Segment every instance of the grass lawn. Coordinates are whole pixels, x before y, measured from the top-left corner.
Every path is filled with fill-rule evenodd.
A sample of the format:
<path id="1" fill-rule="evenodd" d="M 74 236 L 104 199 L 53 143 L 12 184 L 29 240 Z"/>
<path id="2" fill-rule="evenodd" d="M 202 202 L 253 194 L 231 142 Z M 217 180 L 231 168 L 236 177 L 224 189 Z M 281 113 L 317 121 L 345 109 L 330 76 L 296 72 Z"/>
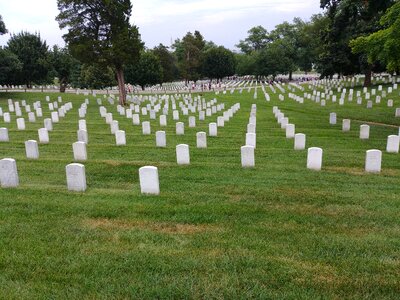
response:
<path id="1" fill-rule="evenodd" d="M 180 116 L 185 124 L 185 136 L 176 136 L 171 109 L 167 128 L 159 127 L 158 119 L 151 122 L 152 136 L 142 136 L 140 126 L 133 126 L 131 120 L 118 114 L 115 106 L 103 103 L 126 132 L 127 146 L 118 148 L 108 126 L 100 116 L 95 96 L 62 95 L 64 102 L 72 101 L 74 108 L 50 131 L 50 144 L 39 144 L 40 160 L 32 161 L 25 158 L 24 140 L 38 139 L 37 130 L 43 126 L 43 119 L 51 116 L 43 93 L 0 93 L 0 107 L 7 111 L 7 99 L 34 101 L 41 100 L 44 117 L 30 124 L 25 113 L 26 131 L 17 131 L 14 113 L 10 124 L 5 124 L 0 117 L 0 126 L 9 128 L 10 143 L 0 143 L 0 158 L 10 157 L 16 159 L 21 185 L 16 189 L 0 189 L 0 299 L 97 299 L 101 298 L 166 299 L 248 299 L 400 299 L 400 155 L 385 153 L 387 135 L 398 134 L 400 119 L 394 117 L 395 108 L 400 106 L 400 98 L 397 90 L 372 109 L 356 104 L 356 99 L 341 106 L 328 100 L 325 108 L 307 99 L 303 105 L 287 98 L 282 102 L 269 90 L 271 101 L 267 103 L 259 88 L 257 101 L 245 88 L 242 94 L 203 94 L 207 101 L 216 98 L 228 108 L 239 102 L 242 109 L 222 128 L 218 128 L 218 137 L 207 137 L 208 149 L 196 149 L 196 131 L 208 131 L 208 122 L 216 122 L 217 114 L 197 123 L 197 128 L 188 128 L 188 116 Z M 86 118 L 89 132 L 88 159 L 85 163 L 88 189 L 85 193 L 71 193 L 66 190 L 65 166 L 73 161 L 72 147 L 78 127 L 78 108 L 85 98 L 91 99 Z M 293 140 L 286 139 L 284 130 L 280 129 L 271 111 L 277 105 L 296 127 L 296 132 L 307 134 L 307 147 L 323 147 L 323 170 L 319 172 L 306 170 L 307 151 L 293 151 Z M 244 145 L 246 129 L 252 103 L 257 103 L 257 148 L 255 152 L 256 165 L 255 169 L 242 169 L 240 162 L 240 147 Z M 159 167 L 161 196 L 145 196 L 140 193 L 138 169 L 146 164 Z M 381 174 L 366 174 L 364 170 L 365 150 L 378 149 L 383 151 Z M 191 166 L 176 165 L 175 146 L 181 143 L 190 144 Z M 155 130 L 167 131 L 167 149 L 155 148 Z M 359 125 L 371 122 L 370 140 L 359 140 Z M 352 119 L 351 132 L 341 132 L 342 118 Z M 329 112 L 337 112 L 339 125 L 329 125 Z M 394 107 L 388 108 L 385 101 L 389 98 L 394 99 Z M 50 94 L 52 101 L 56 101 L 58 94 Z M 150 119 L 141 115 L 141 121 Z"/>

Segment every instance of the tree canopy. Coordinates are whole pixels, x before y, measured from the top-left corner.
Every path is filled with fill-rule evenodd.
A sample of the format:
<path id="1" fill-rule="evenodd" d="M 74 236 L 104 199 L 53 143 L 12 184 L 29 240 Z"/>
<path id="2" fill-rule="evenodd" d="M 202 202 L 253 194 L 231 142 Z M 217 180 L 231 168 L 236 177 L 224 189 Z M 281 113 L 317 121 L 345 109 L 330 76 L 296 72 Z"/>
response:
<path id="1" fill-rule="evenodd" d="M 207 77 L 211 79 L 221 79 L 227 76 L 231 76 L 235 74 L 235 59 L 233 53 L 229 50 L 221 46 L 217 47 L 211 48 L 204 53 L 203 62 L 203 74 Z"/>
<path id="2" fill-rule="evenodd" d="M 31 87 L 33 83 L 42 83 L 46 81 L 49 70 L 48 57 L 48 48 L 46 42 L 41 40 L 40 35 L 26 32 L 22 32 L 16 35 L 12 35 L 7 44 L 6 49 L 15 54 L 22 65 L 22 68 L 15 74 L 16 82 L 13 83 L 23 83 L 30 87 Z"/>
<path id="3" fill-rule="evenodd" d="M 128 62 L 132 63 L 139 59 L 139 52 L 143 46 L 137 27 L 130 24 L 129 19 L 132 12 L 132 6 L 130 0 L 98 0 L 94 1 L 88 0 L 58 0 L 57 3 L 60 12 L 56 19 L 59 23 L 60 29 L 68 29 L 68 31 L 63 37 L 67 44 L 72 55 L 83 63 L 94 63 L 101 64 L 112 67 L 115 71 L 117 77 L 120 94 L 120 103 L 125 105 L 126 94 L 123 68 Z"/>

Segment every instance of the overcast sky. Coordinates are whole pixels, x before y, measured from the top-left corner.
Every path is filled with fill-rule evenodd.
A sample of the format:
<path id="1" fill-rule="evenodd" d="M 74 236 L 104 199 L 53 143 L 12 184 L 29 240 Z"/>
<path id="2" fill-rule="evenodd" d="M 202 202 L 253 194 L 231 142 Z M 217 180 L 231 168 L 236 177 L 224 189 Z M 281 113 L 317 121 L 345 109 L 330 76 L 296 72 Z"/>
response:
<path id="1" fill-rule="evenodd" d="M 161 43 L 169 46 L 174 39 L 183 37 L 189 31 L 199 30 L 206 39 L 233 50 L 240 39 L 244 39 L 247 35 L 247 31 L 252 27 L 262 25 L 268 30 L 272 30 L 274 26 L 284 21 L 290 21 L 295 17 L 300 17 L 308 21 L 312 14 L 321 12 L 319 5 L 320 0 L 184 0 L 142 0 L 138 1 L 132 1 L 133 7 L 132 23 L 138 26 L 142 39 L 149 49 Z M 42 38 L 51 46 L 55 44 L 64 45 L 62 34 L 54 17 L 58 14 L 56 0 L 0 0 L 0 13 L 10 33 L 0 37 L 0 45 L 5 45 L 11 33 L 17 33 L 21 31 L 39 32 Z"/>

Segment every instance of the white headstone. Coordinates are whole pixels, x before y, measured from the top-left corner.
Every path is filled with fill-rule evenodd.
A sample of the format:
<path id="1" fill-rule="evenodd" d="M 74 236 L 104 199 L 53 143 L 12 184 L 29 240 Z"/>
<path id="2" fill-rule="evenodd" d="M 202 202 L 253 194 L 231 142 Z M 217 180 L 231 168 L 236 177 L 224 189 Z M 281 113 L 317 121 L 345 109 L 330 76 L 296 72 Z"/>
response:
<path id="1" fill-rule="evenodd" d="M 250 122 L 247 126 L 247 133 L 256 133 L 256 125 L 251 123 Z"/>
<path id="2" fill-rule="evenodd" d="M 295 150 L 303 150 L 305 149 L 306 141 L 306 135 L 302 133 L 297 133 L 299 134 L 295 134 L 294 149 Z"/>
<path id="3" fill-rule="evenodd" d="M 86 120 L 82 119 L 80 121 L 79 119 L 78 125 L 78 129 L 85 130 L 87 130 L 87 127 Z"/>
<path id="4" fill-rule="evenodd" d="M 166 115 L 160 115 L 159 119 L 160 123 L 160 126 L 167 126 L 167 120 Z"/>
<path id="5" fill-rule="evenodd" d="M 387 143 L 386 152 L 391 153 L 399 153 L 400 136 L 398 135 L 389 135 L 387 141 Z"/>
<path id="6" fill-rule="evenodd" d="M 0 181 L 1 187 L 5 188 L 16 187 L 19 185 L 19 180 L 17 168 L 15 160 L 10 158 L 5 158 L 0 160 Z"/>
<path id="7" fill-rule="evenodd" d="M 370 126 L 365 124 L 360 126 L 360 136 L 359 134 L 360 139 L 369 139 L 370 130 Z"/>
<path id="8" fill-rule="evenodd" d="M 196 127 L 196 118 L 194 116 L 190 116 L 188 120 L 189 120 L 189 127 L 192 128 Z"/>
<path id="9" fill-rule="evenodd" d="M 218 134 L 217 123 L 209 123 L 209 136 L 216 137 Z"/>
<path id="10" fill-rule="evenodd" d="M 256 134 L 252 133 L 246 133 L 246 146 L 251 146 L 255 148 L 256 148 Z"/>
<path id="11" fill-rule="evenodd" d="M 184 123 L 182 122 L 177 122 L 176 125 L 176 135 L 184 135 Z"/>
<path id="12" fill-rule="evenodd" d="M 366 151 L 365 170 L 367 172 L 374 173 L 378 173 L 381 171 L 382 151 L 373 149 L 371 150 Z"/>
<path id="13" fill-rule="evenodd" d="M 254 167 L 255 165 L 255 157 L 254 153 L 255 148 L 252 146 L 247 145 L 241 147 L 241 161 L 242 167 Z"/>
<path id="14" fill-rule="evenodd" d="M 125 131 L 121 130 L 117 130 L 115 133 L 116 143 L 117 146 L 125 146 L 126 144 L 126 138 Z"/>
<path id="15" fill-rule="evenodd" d="M 157 131 L 156 134 L 156 146 L 159 147 L 166 147 L 166 135 L 165 131 Z"/>
<path id="16" fill-rule="evenodd" d="M 146 122 L 142 122 L 142 131 L 143 135 L 149 135 L 151 134 L 151 130 L 150 123 L 149 121 L 144 121 Z"/>
<path id="17" fill-rule="evenodd" d="M 218 118 L 217 116 L 217 126 L 220 127 L 224 127 L 225 120 L 223 116 L 219 116 Z"/>
<path id="18" fill-rule="evenodd" d="M 287 124 L 286 127 L 286 138 L 294 138 L 295 136 L 295 125 L 293 124 Z"/>
<path id="19" fill-rule="evenodd" d="M 308 149 L 307 164 L 307 168 L 310 169 L 319 171 L 322 167 L 322 158 L 323 150 L 320 148 L 316 147 L 312 147 Z"/>
<path id="20" fill-rule="evenodd" d="M 132 119 L 133 125 L 140 125 L 140 119 L 139 114 L 133 114 Z"/>
<path id="21" fill-rule="evenodd" d="M 52 112 L 51 114 L 51 118 L 53 123 L 58 123 L 59 121 L 59 117 L 58 112 Z"/>
<path id="22" fill-rule="evenodd" d="M 286 125 L 289 123 L 289 119 L 286 117 L 285 117 L 281 119 L 281 127 L 282 129 L 286 129 Z"/>
<path id="23" fill-rule="evenodd" d="M 180 144 L 176 146 L 176 150 L 177 164 L 182 165 L 190 164 L 190 157 L 189 150 L 189 146 L 185 144 Z"/>
<path id="24" fill-rule="evenodd" d="M 45 144 L 49 143 L 49 134 L 47 129 L 45 128 L 40 128 L 38 131 L 39 141 L 40 143 Z"/>
<path id="25" fill-rule="evenodd" d="M 8 129 L 6 128 L 0 128 L 0 142 L 8 142 L 9 140 Z"/>
<path id="26" fill-rule="evenodd" d="M 77 163 L 73 163 L 66 166 L 67 187 L 69 191 L 81 192 L 85 191 L 87 187 L 86 184 L 85 166 L 81 164 Z"/>
<path id="27" fill-rule="evenodd" d="M 34 112 L 29 112 L 28 114 L 28 118 L 29 122 L 36 122 L 36 117 Z"/>
<path id="28" fill-rule="evenodd" d="M 119 129 L 119 122 L 115 120 L 113 120 L 110 125 L 111 134 L 115 134 Z"/>
<path id="29" fill-rule="evenodd" d="M 400 117 L 400 108 L 396 108 L 395 115 L 395 117 Z"/>
<path id="30" fill-rule="evenodd" d="M 332 112 L 331 114 L 330 112 L 330 116 L 329 121 L 330 125 L 336 125 L 337 121 L 337 118 L 336 113 Z"/>
<path id="31" fill-rule="evenodd" d="M 38 159 L 39 157 L 39 152 L 38 145 L 37 141 L 33 140 L 27 140 L 29 141 L 25 141 L 25 143 L 26 157 L 29 159 Z"/>
<path id="32" fill-rule="evenodd" d="M 197 132 L 196 136 L 197 142 L 197 148 L 207 148 L 207 137 L 205 132 Z"/>
<path id="33" fill-rule="evenodd" d="M 159 180 L 158 171 L 157 167 L 151 166 L 144 166 L 139 169 L 139 176 L 141 191 L 142 194 L 146 194 L 159 195 L 160 191 L 159 184 Z"/>
<path id="34" fill-rule="evenodd" d="M 87 159 L 87 154 L 86 143 L 82 142 L 77 142 L 73 143 L 73 150 L 74 160 L 77 161 L 86 161 Z"/>
<path id="35" fill-rule="evenodd" d="M 52 131 L 53 129 L 52 120 L 50 118 L 46 118 L 45 120 L 44 118 L 44 126 L 48 131 Z"/>
<path id="36" fill-rule="evenodd" d="M 9 123 L 11 122 L 11 118 L 10 113 L 7 112 L 3 114 L 3 119 L 5 123 Z"/>
<path id="37" fill-rule="evenodd" d="M 351 124 L 351 120 L 349 119 L 343 119 L 342 124 L 342 130 L 343 132 L 347 132 L 350 131 Z"/>
<path id="38" fill-rule="evenodd" d="M 179 112 L 176 110 L 174 110 L 173 113 L 173 120 L 179 120 Z"/>
<path id="39" fill-rule="evenodd" d="M 88 143 L 88 132 L 85 130 L 78 130 L 77 133 L 77 137 L 78 141 L 85 142 L 87 145 Z"/>
<path id="40" fill-rule="evenodd" d="M 17 129 L 20 130 L 25 130 L 25 122 L 24 118 L 18 118 L 17 121 Z"/>

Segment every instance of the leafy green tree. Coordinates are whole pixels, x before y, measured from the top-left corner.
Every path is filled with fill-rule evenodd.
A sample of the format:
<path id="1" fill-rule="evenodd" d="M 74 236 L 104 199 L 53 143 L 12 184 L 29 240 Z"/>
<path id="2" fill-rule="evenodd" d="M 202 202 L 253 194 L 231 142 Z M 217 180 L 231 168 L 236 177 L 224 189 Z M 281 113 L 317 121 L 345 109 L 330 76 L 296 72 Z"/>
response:
<path id="1" fill-rule="evenodd" d="M 157 56 L 161 64 L 163 76 L 163 82 L 171 82 L 174 80 L 179 78 L 179 70 L 177 64 L 177 60 L 174 54 L 169 51 L 167 47 L 162 44 L 160 44 L 152 50 L 155 56 Z"/>
<path id="2" fill-rule="evenodd" d="M 400 68 L 400 2 L 396 2 L 392 7 L 390 7 L 380 20 L 380 25 L 384 28 L 367 36 L 362 36 L 350 41 L 350 45 L 354 53 L 363 53 L 367 54 L 369 64 L 373 64 L 378 61 L 385 65 L 388 70 L 392 72 L 398 72 Z"/>
<path id="3" fill-rule="evenodd" d="M 323 61 L 332 61 L 333 72 L 346 75 L 364 72 L 365 76 L 364 86 L 369 86 L 371 83 L 371 73 L 374 66 L 369 63 L 364 54 L 353 54 L 348 42 L 356 37 L 372 33 L 380 29 L 379 20 L 384 13 L 394 2 L 393 0 L 372 0 L 368 1 L 362 0 L 321 0 L 321 7 L 327 9 L 327 14 L 330 19 L 328 30 L 325 31 L 324 41 Z"/>
<path id="4" fill-rule="evenodd" d="M 40 35 L 26 32 L 22 32 L 16 35 L 12 35 L 7 44 L 6 48 L 17 56 L 22 65 L 22 69 L 16 73 L 16 83 L 25 83 L 29 89 L 31 87 L 33 82 L 38 83 L 42 83 L 46 82 L 49 69 L 48 58 L 48 48 L 45 41 L 41 41 Z"/>
<path id="5" fill-rule="evenodd" d="M 162 82 L 163 76 L 163 70 L 160 62 L 158 58 L 155 54 L 150 51 L 144 51 L 141 55 L 138 63 L 133 65 L 129 65 L 126 71 L 127 77 L 127 81 L 133 84 L 138 84 L 144 91 L 145 85 L 152 85 L 157 84 Z"/>
<path id="6" fill-rule="evenodd" d="M 254 51 L 259 51 L 263 49 L 268 43 L 270 40 L 268 32 L 264 27 L 260 26 L 258 26 L 251 28 L 248 32 L 248 37 L 244 40 L 240 40 L 240 42 L 235 46 L 240 49 L 242 53 L 249 54 Z"/>
<path id="7" fill-rule="evenodd" d="M 291 70 L 287 67 L 292 63 L 289 57 L 282 54 L 287 46 L 284 40 L 277 39 L 273 42 L 269 44 L 264 49 L 259 52 L 256 58 L 256 76 L 269 76 L 271 75 L 274 79 L 278 74 L 286 74 Z"/>
<path id="8" fill-rule="evenodd" d="M 22 64 L 19 60 L 17 56 L 9 50 L 3 49 L 0 46 L 0 84 L 3 85 L 7 85 L 11 84 L 16 83 L 16 80 L 15 75 L 21 71 L 22 69 Z"/>
<path id="9" fill-rule="evenodd" d="M 256 61 L 258 53 L 257 52 L 253 52 L 250 54 L 245 54 L 239 53 L 241 54 L 235 54 L 235 56 L 236 74 L 240 76 L 253 75 L 257 74 L 256 73 Z"/>
<path id="10" fill-rule="evenodd" d="M 211 48 L 204 53 L 203 62 L 203 74 L 211 79 L 222 79 L 223 77 L 230 76 L 235 74 L 235 59 L 233 53 L 229 50 L 221 46 L 216 48 Z"/>
<path id="11" fill-rule="evenodd" d="M 106 66 L 102 64 L 93 64 L 89 65 L 87 64 L 81 65 L 79 83 L 81 88 L 101 89 L 114 86 L 116 83 L 114 70 L 110 67 Z"/>
<path id="12" fill-rule="evenodd" d="M 137 27 L 130 24 L 129 19 L 132 12 L 132 6 L 130 0 L 58 0 L 57 3 L 60 12 L 56 19 L 59 23 L 60 29 L 68 29 L 68 31 L 63 37 L 67 44 L 72 55 L 83 63 L 92 64 L 94 63 L 112 67 L 116 74 L 120 95 L 120 102 L 123 106 L 126 101 L 126 93 L 124 75 L 124 66 L 128 63 L 133 63 L 138 60 L 140 51 L 143 47 Z"/>
<path id="13" fill-rule="evenodd" d="M 58 46 L 54 46 L 52 50 L 49 54 L 49 61 L 51 68 L 52 72 L 51 72 L 53 76 L 59 78 L 60 92 L 65 92 L 66 86 L 70 83 L 70 79 L 73 71 L 74 65 L 78 64 L 78 61 L 73 58 L 69 53 L 67 48 L 59 48 Z"/>
<path id="14" fill-rule="evenodd" d="M 201 64 L 202 54 L 204 49 L 206 45 L 206 42 L 202 36 L 199 31 L 195 31 L 193 35 L 190 31 L 184 36 L 182 40 L 177 39 L 174 44 L 173 47 L 178 60 L 178 63 L 182 77 L 185 79 L 186 83 L 189 81 L 197 81 L 201 76 Z"/>
<path id="15" fill-rule="evenodd" d="M 0 16 L 0 35 L 4 35 L 3 34 L 7 33 L 7 30 L 4 22 L 1 15 Z"/>

